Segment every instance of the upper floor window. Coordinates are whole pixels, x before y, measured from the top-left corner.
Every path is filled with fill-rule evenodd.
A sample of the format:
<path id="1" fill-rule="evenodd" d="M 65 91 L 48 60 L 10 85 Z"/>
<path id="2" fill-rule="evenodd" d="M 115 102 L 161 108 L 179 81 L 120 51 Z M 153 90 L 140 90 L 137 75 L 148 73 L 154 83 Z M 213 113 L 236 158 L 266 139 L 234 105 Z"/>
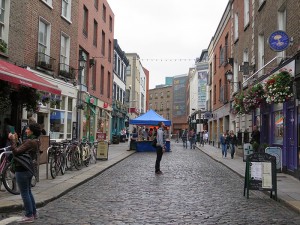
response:
<path id="1" fill-rule="evenodd" d="M 71 1 L 73 0 L 62 0 L 62 16 L 68 20 L 70 21 L 71 19 Z"/>
<path id="2" fill-rule="evenodd" d="M 106 32 L 102 31 L 102 39 L 101 52 L 104 57 L 105 54 L 105 33 Z"/>
<path id="3" fill-rule="evenodd" d="M 100 90 L 100 94 L 103 95 L 104 93 L 104 80 L 105 82 L 104 75 L 104 66 L 101 65 L 101 72 L 100 87 L 101 87 Z"/>
<path id="4" fill-rule="evenodd" d="M 219 66 L 222 66 L 224 62 L 224 49 L 221 44 L 219 51 L 220 51 L 219 54 Z"/>
<path id="5" fill-rule="evenodd" d="M 246 28 L 248 26 L 250 19 L 250 14 L 249 5 L 249 3 L 250 5 L 249 0 L 244 0 L 244 27 Z"/>
<path id="6" fill-rule="evenodd" d="M 4 28 L 5 18 L 4 20 L 5 10 L 5 0 L 1 0 L 0 3 L 0 11 L 1 9 L 0 14 L 0 37 L 2 40 L 2 33 Z"/>
<path id="7" fill-rule="evenodd" d="M 93 45 L 96 46 L 97 46 L 98 34 L 98 24 L 96 20 L 94 20 L 94 30 L 93 41 Z"/>
<path id="8" fill-rule="evenodd" d="M 225 41 L 224 52 L 224 56 L 225 64 L 227 62 L 228 58 L 228 48 L 229 50 L 228 44 L 229 46 L 228 39 L 228 33 L 225 37 Z"/>
<path id="9" fill-rule="evenodd" d="M 44 54 L 49 55 L 50 55 L 50 24 L 46 21 L 42 19 L 40 19 L 39 24 L 39 30 L 38 47 L 38 51 Z"/>
<path id="10" fill-rule="evenodd" d="M 7 51 L 8 29 L 9 29 L 8 19 L 10 9 L 9 8 L 10 4 L 9 4 L 8 0 L 0 0 L 0 39 L 2 43 L 1 44 L 0 52 L 2 52 L 6 53 Z"/>
<path id="11" fill-rule="evenodd" d="M 52 0 L 42 0 L 43 3 L 44 1 L 44 3 L 52 8 Z"/>
<path id="12" fill-rule="evenodd" d="M 61 34 L 61 41 L 60 58 L 60 70 L 64 70 L 69 72 L 69 68 L 65 68 L 68 67 L 69 63 L 70 45 L 70 37 L 65 34 Z"/>
<path id="13" fill-rule="evenodd" d="M 106 7 L 103 3 L 102 15 L 103 21 L 106 22 Z"/>
<path id="14" fill-rule="evenodd" d="M 112 43 L 109 39 L 109 42 L 108 49 L 109 47 L 108 52 L 108 61 L 111 62 L 111 55 L 112 47 Z M 121 76 L 122 78 L 122 73 Z"/>
<path id="15" fill-rule="evenodd" d="M 97 10 L 98 10 L 99 0 L 94 0 L 94 5 L 96 9 Z"/>
<path id="16" fill-rule="evenodd" d="M 96 81 L 97 71 L 96 60 L 95 63 L 93 67 L 92 68 L 92 82 L 91 86 L 92 90 L 94 90 L 95 92 L 96 88 Z"/>
<path id="17" fill-rule="evenodd" d="M 88 9 L 84 6 L 83 21 L 83 34 L 86 36 L 88 36 Z"/>
<path id="18" fill-rule="evenodd" d="M 118 71 L 117 70 L 117 54 L 118 53 L 114 52 L 114 72 Z"/>
<path id="19" fill-rule="evenodd" d="M 112 33 L 113 24 L 113 21 L 111 15 L 109 18 L 109 29 Z"/>
<path id="20" fill-rule="evenodd" d="M 110 94 L 111 90 L 110 86 L 111 84 L 111 74 L 108 70 L 107 84 L 107 97 L 110 98 L 111 92 Z"/>
<path id="21" fill-rule="evenodd" d="M 237 41 L 239 36 L 238 31 L 238 24 L 239 20 L 238 17 L 238 13 L 235 13 L 234 16 L 234 40 Z"/>

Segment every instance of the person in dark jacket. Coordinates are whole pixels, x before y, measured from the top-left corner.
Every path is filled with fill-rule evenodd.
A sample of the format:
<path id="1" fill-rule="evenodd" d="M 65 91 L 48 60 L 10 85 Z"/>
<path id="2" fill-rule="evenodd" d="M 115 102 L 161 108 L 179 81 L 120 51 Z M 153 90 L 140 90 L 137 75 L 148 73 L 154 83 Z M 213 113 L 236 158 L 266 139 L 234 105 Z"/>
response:
<path id="1" fill-rule="evenodd" d="M 15 162 L 15 174 L 17 183 L 20 191 L 24 206 L 25 210 L 25 216 L 18 222 L 23 223 L 29 223 L 33 222 L 36 217 L 37 219 L 37 214 L 35 200 L 32 193 L 31 188 L 31 182 L 33 175 L 27 168 L 23 167 L 19 162 Z M 16 134 L 9 133 L 9 137 L 11 144 L 11 148 L 14 155 L 20 155 L 26 153 L 30 155 L 34 165 L 38 164 L 37 163 L 37 158 L 39 150 L 39 143 L 38 138 L 41 134 L 41 129 L 39 123 L 32 123 L 27 127 L 26 132 L 27 139 L 17 148 L 17 142 L 18 138 Z"/>
<path id="2" fill-rule="evenodd" d="M 253 126 L 253 130 L 251 134 L 251 139 L 250 143 L 254 143 L 255 142 L 259 144 L 260 144 L 260 131 L 259 131 L 257 126 L 255 126 L 257 125 Z"/>
<path id="3" fill-rule="evenodd" d="M 220 142 L 222 149 L 222 158 L 226 158 L 227 156 L 227 140 L 228 142 L 227 137 L 227 133 L 225 130 L 222 135 L 220 137 Z"/>
<path id="4" fill-rule="evenodd" d="M 232 129 L 229 133 L 229 135 L 227 137 L 227 142 L 231 151 L 231 159 L 235 158 L 234 157 L 235 152 L 235 148 L 237 145 L 237 138 Z"/>

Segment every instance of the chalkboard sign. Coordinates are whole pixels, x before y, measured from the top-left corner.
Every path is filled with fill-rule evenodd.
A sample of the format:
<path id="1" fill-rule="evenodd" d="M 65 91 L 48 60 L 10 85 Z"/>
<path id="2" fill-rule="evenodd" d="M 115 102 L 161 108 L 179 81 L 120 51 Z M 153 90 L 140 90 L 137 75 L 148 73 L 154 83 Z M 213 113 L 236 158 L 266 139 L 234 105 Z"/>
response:
<path id="1" fill-rule="evenodd" d="M 249 190 L 270 191 L 270 197 L 273 198 L 273 191 L 275 200 L 277 200 L 277 190 L 276 157 L 266 153 L 253 153 L 247 157 L 245 174 L 244 193 L 244 197 L 247 190 L 247 198 L 249 198 Z"/>

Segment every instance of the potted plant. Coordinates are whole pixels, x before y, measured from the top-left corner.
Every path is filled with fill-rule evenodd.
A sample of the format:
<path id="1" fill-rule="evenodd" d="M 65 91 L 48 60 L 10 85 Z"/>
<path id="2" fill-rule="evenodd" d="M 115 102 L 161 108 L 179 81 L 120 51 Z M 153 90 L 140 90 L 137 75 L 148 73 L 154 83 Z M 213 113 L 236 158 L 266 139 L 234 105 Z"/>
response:
<path id="1" fill-rule="evenodd" d="M 0 51 L 4 53 L 8 52 L 7 51 L 7 44 L 4 40 L 0 39 Z"/>
<path id="2" fill-rule="evenodd" d="M 50 98 L 49 94 L 44 94 L 41 98 L 41 102 L 45 105 L 49 103 L 50 102 Z"/>
<path id="3" fill-rule="evenodd" d="M 243 102 L 245 113 L 248 113 L 254 110 L 259 107 L 261 103 L 265 100 L 264 94 L 264 90 L 263 85 L 259 83 L 249 88 L 247 92 L 244 97 Z"/>
<path id="4" fill-rule="evenodd" d="M 23 86 L 21 86 L 18 93 L 18 98 L 21 103 L 26 109 L 27 111 L 36 113 L 39 109 L 39 102 L 41 98 L 41 96 L 39 92 L 35 89 L 29 87 Z"/>
<path id="5" fill-rule="evenodd" d="M 270 104 L 273 103 L 282 103 L 288 101 L 292 96 L 293 98 L 292 82 L 292 78 L 291 74 L 287 71 L 282 69 L 279 73 L 274 75 L 269 78 L 265 84 L 265 94 L 266 102 Z"/>

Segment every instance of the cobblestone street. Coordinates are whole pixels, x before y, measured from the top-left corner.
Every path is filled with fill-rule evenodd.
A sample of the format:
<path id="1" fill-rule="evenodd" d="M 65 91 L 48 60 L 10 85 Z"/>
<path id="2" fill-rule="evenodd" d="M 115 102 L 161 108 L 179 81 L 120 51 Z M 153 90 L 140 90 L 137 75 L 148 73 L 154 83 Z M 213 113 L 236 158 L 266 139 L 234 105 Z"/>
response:
<path id="1" fill-rule="evenodd" d="M 156 153 L 137 153 L 124 160 L 83 185 L 75 189 L 58 199 L 39 209 L 39 218 L 34 224 L 133 224 L 139 225 L 144 224 L 300 224 L 300 215 L 281 204 L 271 199 L 263 193 L 258 191 L 251 191 L 249 200 L 243 196 L 244 180 L 235 173 L 212 159 L 201 151 L 197 150 L 183 149 L 181 144 L 172 143 L 172 152 L 164 153 L 161 165 L 162 175 L 155 175 L 154 166 L 156 157 Z"/>

